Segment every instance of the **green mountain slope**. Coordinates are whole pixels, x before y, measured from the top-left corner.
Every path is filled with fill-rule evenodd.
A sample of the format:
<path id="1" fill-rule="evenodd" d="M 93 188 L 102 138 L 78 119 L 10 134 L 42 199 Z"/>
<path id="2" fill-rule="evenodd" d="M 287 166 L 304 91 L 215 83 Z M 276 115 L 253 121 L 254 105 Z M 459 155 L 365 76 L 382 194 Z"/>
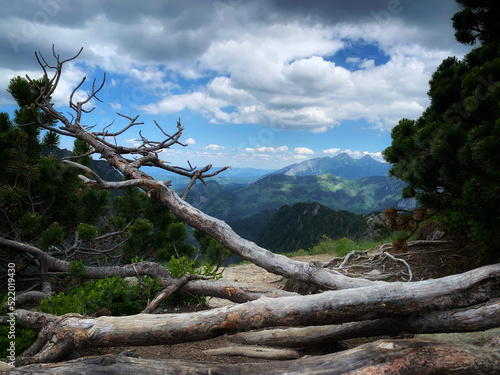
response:
<path id="1" fill-rule="evenodd" d="M 355 159 L 344 153 L 331 157 L 324 157 L 311 159 L 295 164 L 286 167 L 272 173 L 277 174 L 282 174 L 290 176 L 319 175 L 330 173 L 343 178 L 356 179 L 371 176 L 387 176 L 391 165 L 387 163 L 379 162 L 367 155 L 359 159 Z"/>
<path id="2" fill-rule="evenodd" d="M 256 243 L 274 252 L 288 252 L 300 249 L 307 249 L 319 242 L 324 234 L 333 239 L 345 237 L 355 240 L 359 239 L 368 228 L 367 217 L 364 215 L 360 215 L 345 211 L 335 211 L 318 203 L 297 203 L 292 206 L 285 205 L 274 215 L 269 223 L 256 239 Z"/>
<path id="3" fill-rule="evenodd" d="M 226 221 L 234 221 L 267 210 L 277 210 L 284 205 L 291 205 L 301 202 L 311 203 L 316 202 L 335 210 L 345 210 L 360 214 L 365 214 L 375 211 L 381 211 L 392 205 L 396 207 L 401 200 L 401 191 L 405 184 L 393 178 L 381 176 L 367 177 L 356 180 L 340 178 L 330 174 L 315 176 L 290 176 L 274 174 L 262 178 L 254 183 L 242 187 L 230 188 L 221 185 L 214 181 L 210 181 L 207 188 L 199 183 L 194 186 L 188 198 L 188 202 L 210 215 Z"/>

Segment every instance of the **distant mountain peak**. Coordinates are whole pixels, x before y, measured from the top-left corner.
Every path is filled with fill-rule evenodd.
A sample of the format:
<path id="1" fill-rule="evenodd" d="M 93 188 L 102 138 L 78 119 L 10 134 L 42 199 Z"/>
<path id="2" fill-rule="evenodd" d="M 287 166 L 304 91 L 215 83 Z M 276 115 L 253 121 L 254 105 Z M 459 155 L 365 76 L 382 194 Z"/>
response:
<path id="1" fill-rule="evenodd" d="M 355 160 L 352 157 L 347 154 L 348 153 L 342 152 L 344 153 L 341 153 L 333 157 L 330 158 L 336 160 L 348 159 L 352 159 Z"/>
<path id="2" fill-rule="evenodd" d="M 370 155 L 366 155 L 359 159 L 355 159 L 346 153 L 342 153 L 331 157 L 320 157 L 307 160 L 303 162 L 294 164 L 274 172 L 273 174 L 278 174 L 290 176 L 320 175 L 327 174 L 331 174 L 340 177 L 350 179 L 356 179 L 373 176 L 387 176 L 388 172 L 391 167 L 389 164 L 380 162 L 373 159 Z"/>

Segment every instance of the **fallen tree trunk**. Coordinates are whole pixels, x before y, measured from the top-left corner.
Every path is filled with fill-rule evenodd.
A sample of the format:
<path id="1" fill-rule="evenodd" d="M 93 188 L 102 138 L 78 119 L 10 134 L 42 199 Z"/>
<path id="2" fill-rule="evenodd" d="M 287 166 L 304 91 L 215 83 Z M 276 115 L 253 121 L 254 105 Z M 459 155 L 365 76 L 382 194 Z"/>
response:
<path id="1" fill-rule="evenodd" d="M 323 325 L 328 324 L 406 316 L 408 320 L 420 321 L 416 317 L 423 311 L 436 310 L 443 311 L 482 304 L 495 298 L 500 298 L 500 265 L 491 265 L 461 274 L 442 278 L 411 283 L 395 283 L 357 289 L 355 294 L 348 290 L 331 291 L 313 295 L 295 297 L 263 298 L 248 303 L 189 314 L 169 314 L 161 315 L 141 314 L 132 316 L 91 318 L 72 315 L 60 317 L 45 317 L 45 319 L 57 320 L 41 339 L 46 342 L 35 342 L 35 347 L 42 347 L 37 354 L 30 358 L 24 357 L 17 358 L 19 364 L 37 363 L 57 360 L 70 350 L 80 347 L 90 347 L 136 345 L 151 345 L 170 344 L 207 339 L 225 334 L 269 327 Z M 15 310 L 14 315 L 21 325 L 31 326 L 42 319 L 38 313 L 22 310 Z M 500 315 L 500 306 L 496 301 L 488 311 L 494 317 Z"/>
<path id="2" fill-rule="evenodd" d="M 189 282 L 181 288 L 180 292 L 201 296 L 201 295 L 226 299 L 238 303 L 242 303 L 255 300 L 262 297 L 274 298 L 281 297 L 286 297 L 299 296 L 298 293 L 278 289 L 259 286 L 250 286 L 245 284 L 223 280 L 194 280 Z"/>
<path id="3" fill-rule="evenodd" d="M 261 363 L 232 365 L 204 364 L 178 360 L 151 360 L 112 355 L 88 357 L 61 363 L 24 366 L 10 371 L 11 375 L 25 375 L 78 373 L 84 375 L 115 374 L 208 374 L 250 374 L 263 373 L 271 375 L 276 374 L 323 374 L 336 375 L 347 374 L 351 375 L 378 374 L 451 374 L 460 375 L 481 374 L 496 375 L 500 374 L 500 355 L 481 347 L 464 344 L 459 345 L 426 339 L 413 339 L 409 340 L 383 340 L 371 343 L 346 351 L 322 356 L 304 357 L 296 360 Z"/>
<path id="4" fill-rule="evenodd" d="M 230 340 L 251 345 L 259 345 L 289 347 L 302 347 L 325 344 L 355 338 L 388 335 L 396 335 L 403 332 L 411 334 L 428 333 L 468 332 L 482 331 L 492 328 L 500 327 L 500 300 L 496 299 L 485 303 L 466 308 L 441 311 L 424 311 L 408 316 L 346 323 L 339 325 L 333 325 L 289 328 L 283 329 L 274 329 L 251 332 L 243 332 L 232 335 Z"/>

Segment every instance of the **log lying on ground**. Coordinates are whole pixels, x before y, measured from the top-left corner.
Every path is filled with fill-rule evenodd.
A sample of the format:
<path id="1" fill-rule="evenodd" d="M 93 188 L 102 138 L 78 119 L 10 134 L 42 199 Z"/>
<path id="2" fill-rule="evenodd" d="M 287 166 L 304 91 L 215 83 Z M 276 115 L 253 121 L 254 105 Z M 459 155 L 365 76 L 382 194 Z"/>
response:
<path id="1" fill-rule="evenodd" d="M 500 264 L 484 267 L 461 274 L 442 278 L 411 283 L 396 283 L 356 289 L 356 294 L 349 290 L 329 291 L 320 294 L 296 297 L 264 298 L 243 304 L 194 313 L 161 315 L 141 314 L 132 316 L 91 318 L 72 315 L 60 317 L 43 317 L 53 322 L 37 340 L 34 345 L 38 350 L 37 354 L 29 352 L 32 357 L 20 357 L 16 360 L 21 364 L 55 361 L 71 350 L 80 347 L 98 347 L 107 346 L 172 344 L 211 338 L 225 334 L 269 327 L 322 325 L 405 316 L 410 320 L 421 312 L 436 309 L 443 311 L 477 305 L 500 297 Z M 22 310 L 15 310 L 14 315 L 19 324 L 31 326 L 41 319 L 38 313 Z M 492 308 L 493 316 L 499 312 L 499 304 L 495 303 Z"/>
<path id="2" fill-rule="evenodd" d="M 351 375 L 374 374 L 449 374 L 460 375 L 481 374 L 496 375 L 500 374 L 500 355 L 477 346 L 464 344 L 460 345 L 426 339 L 412 339 L 410 340 L 383 340 L 367 344 L 345 351 L 322 356 L 304 357 L 296 360 L 261 363 L 249 365 L 245 363 L 237 365 L 204 364 L 178 360 L 151 360 L 113 355 L 86 357 L 62 363 L 30 365 L 10 370 L 9 375 L 18 375 L 61 374 L 76 373 L 84 375 L 115 374 L 209 374 L 249 374 L 264 373 L 269 375 L 282 374 L 325 374 L 336 375 L 347 374 Z"/>
<path id="3" fill-rule="evenodd" d="M 261 297 L 266 297 L 270 298 L 299 296 L 298 293 L 278 289 L 259 286 L 251 286 L 241 283 L 222 280 L 194 280 L 189 282 L 181 288 L 181 293 L 188 293 L 188 294 L 201 296 L 201 295 L 226 299 L 238 303 L 242 303 L 255 300 Z"/>
<path id="4" fill-rule="evenodd" d="M 494 299 L 487 302 L 469 307 L 444 311 L 423 311 L 407 316 L 346 323 L 339 325 L 334 325 L 303 327 L 280 329 L 273 329 L 250 332 L 242 332 L 230 336 L 232 341 L 253 345 L 261 345 L 287 347 L 302 347 L 325 344 L 355 338 L 388 335 L 396 335 L 402 332 L 413 334 L 424 333 L 475 332 L 500 327 L 500 299 Z"/>

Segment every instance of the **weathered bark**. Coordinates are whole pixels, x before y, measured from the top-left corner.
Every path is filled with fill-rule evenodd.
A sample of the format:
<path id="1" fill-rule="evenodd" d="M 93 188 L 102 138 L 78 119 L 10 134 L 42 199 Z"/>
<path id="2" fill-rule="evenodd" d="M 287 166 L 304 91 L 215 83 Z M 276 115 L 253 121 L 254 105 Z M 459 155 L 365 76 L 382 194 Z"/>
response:
<path id="1" fill-rule="evenodd" d="M 409 316 L 378 319 L 358 322 L 352 322 L 336 325 L 286 328 L 287 329 L 274 329 L 251 332 L 242 332 L 231 336 L 231 341 L 253 345 L 261 345 L 287 347 L 306 347 L 312 345 L 318 345 L 362 337 L 372 337 L 386 335 L 396 335 L 403 332 L 413 334 L 426 333 L 472 332 L 481 331 L 500 326 L 500 300 L 495 300 L 465 308 L 442 311 L 436 310 L 422 311 Z"/>
<path id="2" fill-rule="evenodd" d="M 500 355 L 479 347 L 465 344 L 458 345 L 433 340 L 413 339 L 411 340 L 383 340 L 371 343 L 346 351 L 322 356 L 304 357 L 296 360 L 249 364 L 230 365 L 204 364 L 178 360 L 151 360 L 112 355 L 93 357 L 86 357 L 71 361 L 51 364 L 31 365 L 13 369 L 8 373 L 12 375 L 58 374 L 76 373 L 84 375 L 115 374 L 119 375 L 126 374 L 223 374 L 227 375 L 236 374 L 322 374 L 336 375 L 347 374 L 351 375 L 382 374 L 451 374 L 460 375 L 481 374 L 496 375 L 500 374 Z"/>
<path id="3" fill-rule="evenodd" d="M 243 356 L 252 358 L 271 359 L 277 360 L 290 359 L 295 359 L 300 357 L 299 353 L 296 350 L 268 348 L 252 346 L 231 346 L 229 347 L 225 347 L 205 350 L 203 353 L 208 355 L 239 356 Z"/>
<path id="4" fill-rule="evenodd" d="M 407 317 L 383 319 L 344 323 L 339 325 L 332 325 L 270 329 L 259 331 L 241 332 L 230 336 L 231 340 L 238 343 L 242 343 L 250 345 L 259 345 L 285 347 L 301 347 L 314 346 L 361 337 L 371 337 L 385 335 L 394 335 L 403 332 L 407 322 Z"/>
<path id="5" fill-rule="evenodd" d="M 484 267 L 458 275 L 454 275 L 434 280 L 429 280 L 411 283 L 396 283 L 363 288 L 358 288 L 354 294 L 350 290 L 328 291 L 320 294 L 296 297 L 264 298 L 238 305 L 189 314 L 178 314 L 158 315 L 140 314 L 136 316 L 87 318 L 73 315 L 61 317 L 52 330 L 52 338 L 38 354 L 30 358 L 18 358 L 19 363 L 34 363 L 59 359 L 66 351 L 80 347 L 119 346 L 124 345 L 151 345 L 170 344 L 207 339 L 225 334 L 269 327 L 286 326 L 290 327 L 297 326 L 336 324 L 353 321 L 371 320 L 406 316 L 408 320 L 418 325 L 420 314 L 431 309 L 443 311 L 482 304 L 494 298 L 500 298 L 500 264 Z M 484 329 L 497 325 L 500 314 L 500 305 L 496 299 L 485 309 L 477 308 L 483 316 L 484 325 L 490 325 Z M 20 324 L 31 325 L 31 319 L 37 319 L 36 313 L 23 310 L 18 310 L 13 313 Z M 421 327 L 433 327 L 430 321 Z"/>
<path id="6" fill-rule="evenodd" d="M 223 279 L 221 280 L 209 280 L 194 280 L 189 282 L 181 288 L 180 293 L 186 293 L 200 296 L 202 295 L 226 299 L 238 303 L 242 303 L 255 300 L 262 297 L 266 297 L 270 298 L 300 296 L 297 293 L 286 291 L 280 289 L 270 288 L 259 286 L 251 286 L 241 283 L 228 281 Z"/>

